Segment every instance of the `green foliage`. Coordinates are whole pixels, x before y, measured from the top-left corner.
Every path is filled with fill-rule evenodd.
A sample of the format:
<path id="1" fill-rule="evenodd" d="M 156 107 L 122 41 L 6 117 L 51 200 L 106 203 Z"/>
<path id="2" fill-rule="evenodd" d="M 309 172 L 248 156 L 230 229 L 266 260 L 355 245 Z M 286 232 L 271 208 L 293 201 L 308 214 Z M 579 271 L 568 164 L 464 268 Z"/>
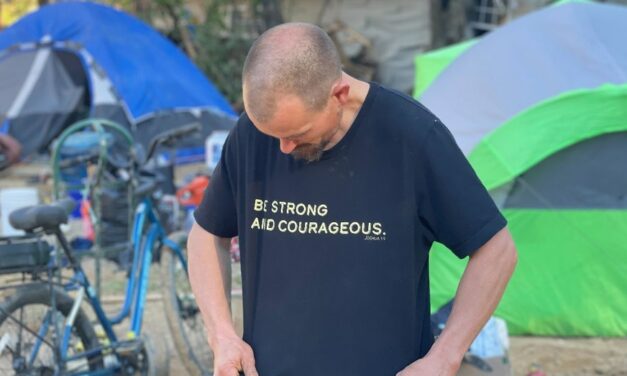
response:
<path id="1" fill-rule="evenodd" d="M 270 27 L 283 22 L 279 0 L 205 0 L 201 2 L 204 14 L 194 14 L 198 18 L 205 18 L 202 22 L 193 17 L 187 6 L 187 0 L 103 0 L 110 4 L 124 9 L 133 13 L 138 17 L 156 27 L 181 48 L 197 65 L 227 98 L 237 111 L 243 108 L 241 89 L 241 72 L 246 55 L 255 37 Z"/>
<path id="2" fill-rule="evenodd" d="M 185 7 L 185 0 L 154 0 L 152 10 L 153 14 L 156 10 L 162 16 L 168 17 L 173 23 L 173 30 L 168 31 L 168 36 L 177 42 L 199 67 L 227 98 L 237 111 L 243 109 L 241 86 L 242 81 L 241 72 L 247 52 L 255 37 L 270 27 L 283 22 L 281 10 L 278 0 L 204 0 L 204 22 L 195 22 Z"/>
<path id="3" fill-rule="evenodd" d="M 206 0 L 206 15 L 204 23 L 198 25 L 194 38 L 197 54 L 195 61 L 198 65 L 218 87 L 237 110 L 243 109 L 241 86 L 242 82 L 241 72 L 248 50 L 257 36 L 269 28 L 283 22 L 282 12 L 278 0 Z"/>
<path id="4" fill-rule="evenodd" d="M 135 7 L 135 0 L 102 0 L 103 3 L 107 4 L 119 9 L 122 9 L 126 11 L 131 11 L 131 12 L 135 10 L 134 5 Z"/>
<path id="5" fill-rule="evenodd" d="M 241 79 L 241 71 L 248 49 L 252 43 L 251 32 L 242 22 L 237 22 L 238 16 L 231 13 L 231 20 L 230 25 L 226 25 L 228 5 L 229 1 L 223 0 L 214 0 L 208 8 L 205 22 L 197 27 L 195 38 L 197 53 L 196 63 L 218 87 L 237 110 L 242 108 Z"/>

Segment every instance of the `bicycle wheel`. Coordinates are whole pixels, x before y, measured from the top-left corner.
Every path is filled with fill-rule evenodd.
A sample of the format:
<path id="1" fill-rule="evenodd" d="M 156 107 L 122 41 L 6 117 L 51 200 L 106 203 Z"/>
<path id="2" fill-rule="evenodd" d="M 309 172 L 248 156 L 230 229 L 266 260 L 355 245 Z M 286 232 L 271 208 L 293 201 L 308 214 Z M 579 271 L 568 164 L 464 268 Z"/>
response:
<path id="1" fill-rule="evenodd" d="M 54 326 L 56 321 L 62 331 L 66 317 L 70 315 L 73 303 L 73 299 L 60 289 L 56 289 L 57 310 L 55 315 L 51 306 L 49 285 L 41 284 L 24 288 L 19 288 L 14 294 L 3 301 L 0 305 L 0 358 L 0 374 L 5 375 L 17 374 L 40 375 L 52 375 L 58 366 L 55 354 L 61 339 L 56 336 Z M 68 356 L 98 347 L 99 343 L 93 328 L 83 311 L 79 309 L 72 328 L 68 349 Z M 103 368 L 102 356 L 98 353 L 65 363 L 65 374 L 88 371 Z"/>
<path id="2" fill-rule="evenodd" d="M 202 320 L 201 313 L 197 305 L 185 270 L 181 262 L 172 251 L 165 251 L 162 255 L 161 264 L 163 295 L 163 301 L 174 344 L 181 360 L 185 367 L 191 375 L 213 375 L 213 355 L 207 341 L 206 331 Z M 169 237 L 182 248 L 187 259 L 186 244 L 187 235 L 183 233 L 177 233 Z"/>

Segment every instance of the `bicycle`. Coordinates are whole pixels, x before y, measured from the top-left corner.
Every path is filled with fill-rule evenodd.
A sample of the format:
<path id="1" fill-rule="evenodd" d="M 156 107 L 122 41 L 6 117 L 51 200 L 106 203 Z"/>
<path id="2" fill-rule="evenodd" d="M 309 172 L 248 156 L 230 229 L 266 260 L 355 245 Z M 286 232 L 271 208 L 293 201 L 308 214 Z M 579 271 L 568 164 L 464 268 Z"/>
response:
<path id="1" fill-rule="evenodd" d="M 124 302 L 119 313 L 111 317 L 105 313 L 101 301 L 60 228 L 61 224 L 66 223 L 74 205 L 73 200 L 65 199 L 52 204 L 29 207 L 16 210 L 10 216 L 10 225 L 27 233 L 23 236 L 0 239 L 0 274 L 19 275 L 21 279 L 12 285 L 5 285 L 1 289 L 15 289 L 15 293 L 6 298 L 0 305 L 0 374 L 8 374 L 12 371 L 18 375 L 95 375 L 132 374 L 155 375 L 164 369 L 156 364 L 160 359 L 152 358 L 151 341 L 141 331 L 151 265 L 164 245 L 183 267 L 187 264 L 184 253 L 175 241 L 168 238 L 153 194 L 157 191 L 160 180 L 157 174 L 143 169 L 144 173 L 138 173 L 150 160 L 159 145 L 173 145 L 178 139 L 198 130 L 198 125 L 193 125 L 165 132 L 153 140 L 146 158 L 142 160 L 137 153 L 130 169 L 136 186 L 135 195 L 139 203 L 135 212 L 132 231 L 133 260 L 128 276 Z M 103 333 L 100 337 L 82 307 L 84 299 L 89 304 Z M 130 328 L 126 339 L 119 339 L 113 327 L 130 318 Z M 59 246 L 54 247 L 48 237 L 53 237 Z M 64 276 L 62 272 L 68 269 L 72 275 Z"/>

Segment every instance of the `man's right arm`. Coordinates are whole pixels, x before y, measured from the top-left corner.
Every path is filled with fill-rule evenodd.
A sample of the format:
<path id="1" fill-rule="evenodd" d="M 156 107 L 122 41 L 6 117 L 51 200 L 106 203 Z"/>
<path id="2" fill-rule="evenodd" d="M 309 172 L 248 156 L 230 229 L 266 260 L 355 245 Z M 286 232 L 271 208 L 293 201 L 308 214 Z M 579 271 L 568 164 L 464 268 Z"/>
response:
<path id="1" fill-rule="evenodd" d="M 257 376 L 252 348 L 237 335 L 231 317 L 230 307 L 231 271 L 230 266 L 229 239 L 217 237 L 203 229 L 203 228 L 194 222 L 188 238 L 188 269 L 190 282 L 206 328 L 209 343 L 214 353 L 214 371 L 216 376 L 237 376 L 240 371 L 244 371 L 247 376 Z"/>

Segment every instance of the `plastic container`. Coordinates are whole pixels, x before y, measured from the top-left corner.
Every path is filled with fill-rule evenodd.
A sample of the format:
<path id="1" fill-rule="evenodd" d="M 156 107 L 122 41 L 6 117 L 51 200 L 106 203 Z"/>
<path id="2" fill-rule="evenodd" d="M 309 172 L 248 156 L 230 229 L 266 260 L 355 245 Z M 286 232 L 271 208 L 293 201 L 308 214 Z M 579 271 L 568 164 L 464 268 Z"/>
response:
<path id="1" fill-rule="evenodd" d="M 64 142 L 59 152 L 61 161 L 74 157 L 87 155 L 91 154 L 98 155 L 100 142 L 104 138 L 106 143 L 111 145 L 113 138 L 111 134 L 88 131 L 73 133 Z M 83 179 L 87 176 L 86 168 L 86 164 L 78 164 L 74 166 L 63 168 L 61 171 L 61 178 L 66 182 L 81 184 Z"/>
<path id="2" fill-rule="evenodd" d="M 205 145 L 205 159 L 208 169 L 212 172 L 215 168 L 219 162 L 221 155 L 223 146 L 225 142 L 228 135 L 228 131 L 222 130 L 217 131 L 213 131 L 206 140 Z"/>
<path id="3" fill-rule="evenodd" d="M 8 219 L 11 212 L 24 207 L 37 205 L 39 202 L 38 192 L 36 188 L 30 188 L 27 187 L 23 188 L 7 188 L 0 190 L 0 204 L 1 222 L 2 236 L 15 236 L 24 234 L 24 232 L 16 229 L 11 226 Z"/>
<path id="4" fill-rule="evenodd" d="M 80 156 L 92 155 L 97 156 L 99 153 L 99 144 L 104 139 L 108 146 L 113 144 L 113 136 L 108 133 L 102 133 L 91 131 L 83 131 L 72 134 L 65 140 L 59 152 L 61 161 Z M 67 194 L 76 201 L 77 205 L 71 214 L 71 218 L 81 218 L 80 208 L 80 204 L 83 199 L 81 189 L 84 186 L 87 175 L 87 163 L 79 163 L 72 166 L 61 168 L 60 173 L 61 180 L 65 183 L 67 190 Z"/>

